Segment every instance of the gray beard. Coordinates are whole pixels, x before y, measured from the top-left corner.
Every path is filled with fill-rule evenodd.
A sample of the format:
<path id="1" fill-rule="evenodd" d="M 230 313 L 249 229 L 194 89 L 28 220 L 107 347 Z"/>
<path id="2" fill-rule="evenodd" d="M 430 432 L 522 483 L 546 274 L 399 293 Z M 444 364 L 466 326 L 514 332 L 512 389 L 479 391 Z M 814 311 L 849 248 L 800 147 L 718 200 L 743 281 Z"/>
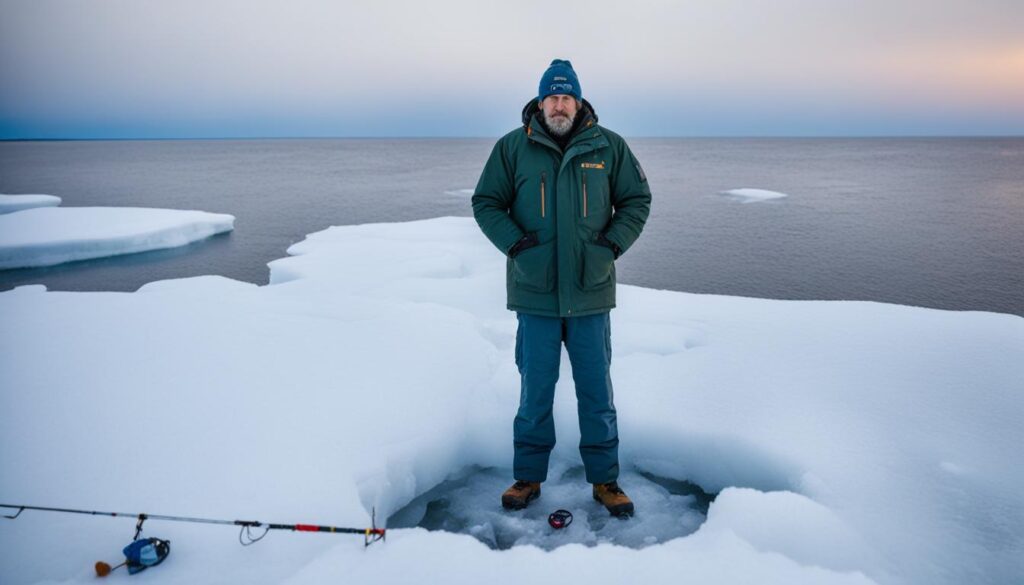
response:
<path id="1" fill-rule="evenodd" d="M 558 137 L 563 137 L 570 131 L 574 123 L 575 115 L 570 117 L 564 116 L 558 116 L 548 117 L 546 113 L 544 113 L 544 121 L 551 133 Z"/>

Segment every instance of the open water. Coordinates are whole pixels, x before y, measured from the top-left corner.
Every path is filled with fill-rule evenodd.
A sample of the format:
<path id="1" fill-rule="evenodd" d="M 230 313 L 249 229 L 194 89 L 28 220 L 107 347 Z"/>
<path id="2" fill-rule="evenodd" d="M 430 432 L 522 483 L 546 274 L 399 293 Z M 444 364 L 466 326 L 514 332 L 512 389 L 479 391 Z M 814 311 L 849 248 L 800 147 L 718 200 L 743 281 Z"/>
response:
<path id="1" fill-rule="evenodd" d="M 652 214 L 642 237 L 618 263 L 619 282 L 670 290 L 783 299 L 864 300 L 958 310 L 984 310 L 1024 315 L 1024 139 L 1016 138 L 856 139 L 629 139 L 629 143 L 643 165 L 653 190 Z M 281 140 L 0 142 L 0 193 L 42 193 L 62 196 L 65 206 L 130 206 L 204 210 L 234 214 L 236 231 L 179 249 L 72 263 L 48 268 L 0 271 L 0 291 L 28 283 L 42 283 L 52 290 L 132 291 L 149 281 L 214 273 L 259 284 L 268 282 L 267 262 L 285 255 L 287 246 L 331 225 L 403 221 L 450 215 L 471 216 L 470 196 L 494 139 L 299 139 Z M 786 198 L 748 203 L 720 193 L 735 188 L 761 188 L 786 193 Z"/>

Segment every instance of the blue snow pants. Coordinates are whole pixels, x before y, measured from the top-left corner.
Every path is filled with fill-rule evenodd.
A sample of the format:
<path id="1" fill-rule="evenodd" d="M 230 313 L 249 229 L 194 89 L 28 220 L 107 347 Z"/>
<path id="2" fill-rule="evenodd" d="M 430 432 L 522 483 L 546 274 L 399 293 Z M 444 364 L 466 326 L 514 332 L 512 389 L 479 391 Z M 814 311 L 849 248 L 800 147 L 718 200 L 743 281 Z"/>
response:
<path id="1" fill-rule="evenodd" d="M 604 483 L 616 480 L 619 474 L 617 421 L 610 375 L 611 350 L 610 335 L 610 313 L 604 313 L 580 317 L 556 318 L 517 313 L 518 319 L 515 358 L 521 377 L 520 405 L 514 423 L 514 479 L 541 482 L 546 480 L 550 453 L 555 444 L 555 429 L 552 411 L 555 387 L 559 376 L 562 342 L 566 346 L 576 390 L 579 424 L 581 435 L 579 447 L 588 483 Z"/>

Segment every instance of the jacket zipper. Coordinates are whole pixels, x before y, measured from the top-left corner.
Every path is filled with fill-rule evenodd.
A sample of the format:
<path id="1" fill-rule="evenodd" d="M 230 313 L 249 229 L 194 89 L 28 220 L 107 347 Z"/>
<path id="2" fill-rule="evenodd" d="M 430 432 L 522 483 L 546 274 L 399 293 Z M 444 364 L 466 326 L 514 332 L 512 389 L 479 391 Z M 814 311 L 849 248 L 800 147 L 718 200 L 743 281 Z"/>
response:
<path id="1" fill-rule="evenodd" d="M 583 172 L 582 175 L 583 197 L 583 217 L 586 218 L 587 216 L 587 195 L 586 176 L 586 172 Z"/>
<path id="2" fill-rule="evenodd" d="M 545 190 L 546 176 L 546 172 L 542 172 L 541 177 L 541 217 L 544 218 L 545 216 Z"/>

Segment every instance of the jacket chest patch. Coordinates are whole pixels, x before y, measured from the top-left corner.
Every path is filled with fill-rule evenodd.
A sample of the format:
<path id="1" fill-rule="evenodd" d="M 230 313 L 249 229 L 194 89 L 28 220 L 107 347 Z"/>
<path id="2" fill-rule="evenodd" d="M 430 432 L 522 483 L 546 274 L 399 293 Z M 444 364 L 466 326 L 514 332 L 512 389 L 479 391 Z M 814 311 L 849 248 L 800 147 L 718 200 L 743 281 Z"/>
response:
<path id="1" fill-rule="evenodd" d="M 585 162 L 581 163 L 581 168 L 590 169 L 605 169 L 605 165 L 604 161 L 599 162 L 601 163 L 597 163 Z"/>

